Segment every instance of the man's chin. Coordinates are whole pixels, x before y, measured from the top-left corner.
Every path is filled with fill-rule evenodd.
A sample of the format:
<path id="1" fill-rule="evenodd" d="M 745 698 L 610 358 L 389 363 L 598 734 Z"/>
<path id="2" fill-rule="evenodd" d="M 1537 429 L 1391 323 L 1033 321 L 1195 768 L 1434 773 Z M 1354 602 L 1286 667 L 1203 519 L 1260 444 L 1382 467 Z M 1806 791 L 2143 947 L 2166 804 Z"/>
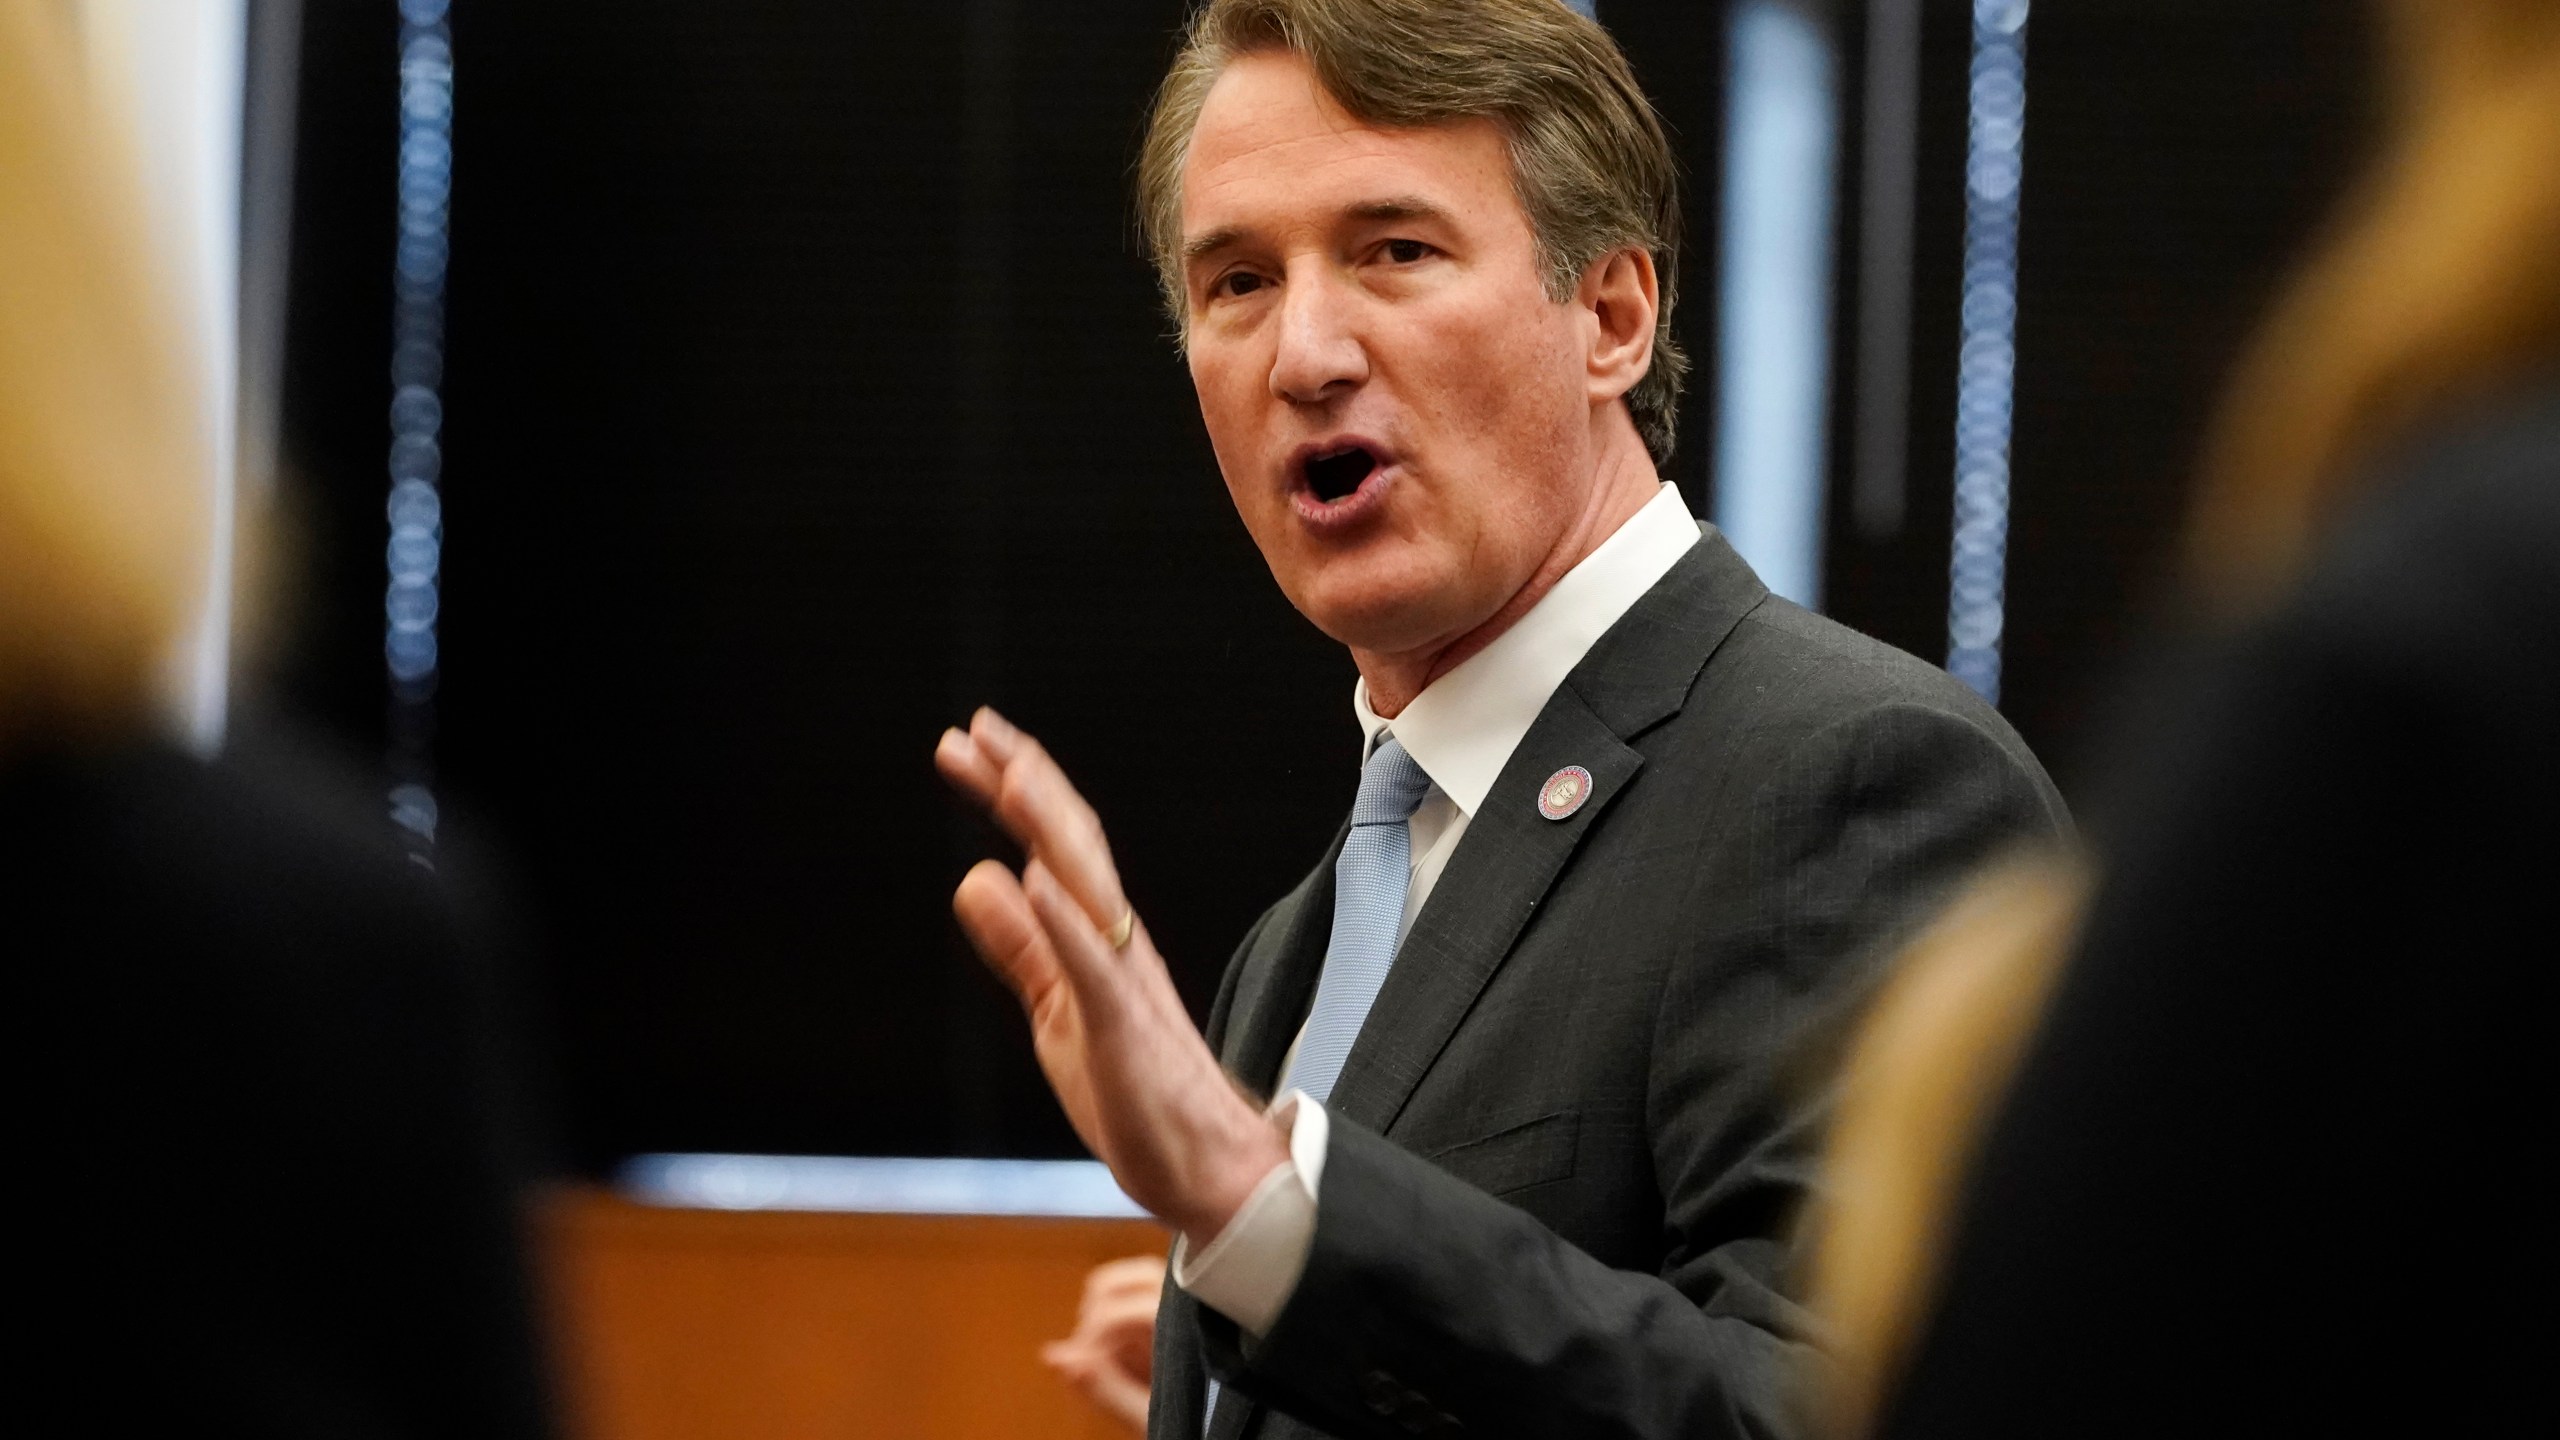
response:
<path id="1" fill-rule="evenodd" d="M 1423 584 L 1373 584 L 1319 585 L 1297 601 L 1297 608 L 1329 638 L 1355 651 L 1387 655 L 1421 651 L 1452 640 L 1466 628 L 1447 589 Z"/>

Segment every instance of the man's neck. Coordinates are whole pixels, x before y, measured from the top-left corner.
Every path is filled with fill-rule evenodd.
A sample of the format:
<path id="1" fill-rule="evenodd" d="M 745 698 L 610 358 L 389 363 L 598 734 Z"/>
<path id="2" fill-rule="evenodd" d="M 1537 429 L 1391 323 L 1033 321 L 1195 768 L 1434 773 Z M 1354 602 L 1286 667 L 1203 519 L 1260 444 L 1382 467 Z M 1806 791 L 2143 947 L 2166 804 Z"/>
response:
<path id="1" fill-rule="evenodd" d="M 1368 703 L 1375 714 L 1390 721 L 1435 680 L 1484 650 L 1534 608 L 1562 579 L 1655 497 L 1662 482 L 1639 438 L 1620 413 L 1621 434 L 1603 448 L 1585 503 L 1529 578 L 1491 616 L 1454 638 L 1409 652 L 1351 651 L 1365 683 Z"/>

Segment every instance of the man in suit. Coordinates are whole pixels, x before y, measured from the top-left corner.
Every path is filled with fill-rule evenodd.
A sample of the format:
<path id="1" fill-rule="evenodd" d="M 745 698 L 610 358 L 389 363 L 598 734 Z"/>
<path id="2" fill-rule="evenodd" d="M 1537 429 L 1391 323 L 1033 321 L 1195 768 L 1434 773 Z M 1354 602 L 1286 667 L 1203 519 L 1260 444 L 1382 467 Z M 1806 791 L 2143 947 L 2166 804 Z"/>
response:
<path id="1" fill-rule="evenodd" d="M 1806 1328 L 1781 1286 L 1782 1234 L 1805 1192 L 1823 1086 L 1802 1061 L 1808 1040 L 1856 992 L 1871 957 L 1993 849 L 2063 829 L 2061 802 L 2011 730 L 1945 674 L 1775 598 L 1661 478 L 1681 368 L 1666 329 L 1678 205 L 1661 128 L 1606 33 L 1549 0 L 1211 0 L 1165 84 L 1141 166 L 1141 199 L 1220 466 L 1240 514 L 1291 602 L 1354 654 L 1365 759 L 1350 822 L 1305 882 L 1262 917 L 1230 962 L 1203 1039 L 1124 896 L 1098 819 L 1036 742 L 988 711 L 943 737 L 937 763 L 1026 847 L 1023 871 L 982 862 L 954 896 L 963 928 L 1029 1009 L 1040 1061 L 1082 1138 L 1178 1237 L 1157 1324 L 1150 1429 L 1161 1440 L 1316 1434 L 1735 1435 L 1785 1429 L 1784 1380 Z"/>

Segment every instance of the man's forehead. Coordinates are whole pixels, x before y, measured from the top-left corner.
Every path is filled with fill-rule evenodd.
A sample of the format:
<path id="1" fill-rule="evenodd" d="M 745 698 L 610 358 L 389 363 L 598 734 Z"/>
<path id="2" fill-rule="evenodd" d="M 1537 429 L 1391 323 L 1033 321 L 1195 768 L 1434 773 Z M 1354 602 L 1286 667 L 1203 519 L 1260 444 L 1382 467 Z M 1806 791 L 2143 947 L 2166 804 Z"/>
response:
<path id="1" fill-rule="evenodd" d="M 1205 100 L 1182 169 L 1182 228 L 1186 253 L 1272 223 L 1396 218 L 1431 213 L 1457 217 L 1491 199 L 1510 196 L 1507 148 L 1492 121 L 1472 120 L 1420 128 L 1381 128 L 1359 121 L 1326 94 L 1303 59 L 1284 52 L 1238 57 L 1217 80 Z"/>

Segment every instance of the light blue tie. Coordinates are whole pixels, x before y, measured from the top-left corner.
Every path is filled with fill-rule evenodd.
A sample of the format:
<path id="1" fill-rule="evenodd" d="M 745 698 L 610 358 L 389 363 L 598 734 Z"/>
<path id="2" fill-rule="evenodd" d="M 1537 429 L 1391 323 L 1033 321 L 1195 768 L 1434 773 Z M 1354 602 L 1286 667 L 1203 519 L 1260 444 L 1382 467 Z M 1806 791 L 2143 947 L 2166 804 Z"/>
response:
<path id="1" fill-rule="evenodd" d="M 1281 1079 L 1279 1093 L 1298 1088 L 1321 1103 L 1328 1099 L 1393 962 L 1411 880 L 1410 819 L 1433 783 L 1400 743 L 1390 735 L 1378 745 L 1364 765 L 1348 836 L 1336 864 L 1334 910 L 1325 964 L 1294 1059 Z"/>
<path id="2" fill-rule="evenodd" d="M 1278 1092 L 1299 1089 L 1320 1103 L 1327 1100 L 1393 962 L 1411 882 L 1410 818 L 1428 793 L 1432 780 L 1391 735 L 1380 742 L 1364 765 L 1348 834 L 1336 865 L 1334 910 L 1327 954 L 1314 1002 Z M 1213 1377 L 1208 1383 L 1203 1430 L 1215 1415 L 1221 1387 Z"/>

